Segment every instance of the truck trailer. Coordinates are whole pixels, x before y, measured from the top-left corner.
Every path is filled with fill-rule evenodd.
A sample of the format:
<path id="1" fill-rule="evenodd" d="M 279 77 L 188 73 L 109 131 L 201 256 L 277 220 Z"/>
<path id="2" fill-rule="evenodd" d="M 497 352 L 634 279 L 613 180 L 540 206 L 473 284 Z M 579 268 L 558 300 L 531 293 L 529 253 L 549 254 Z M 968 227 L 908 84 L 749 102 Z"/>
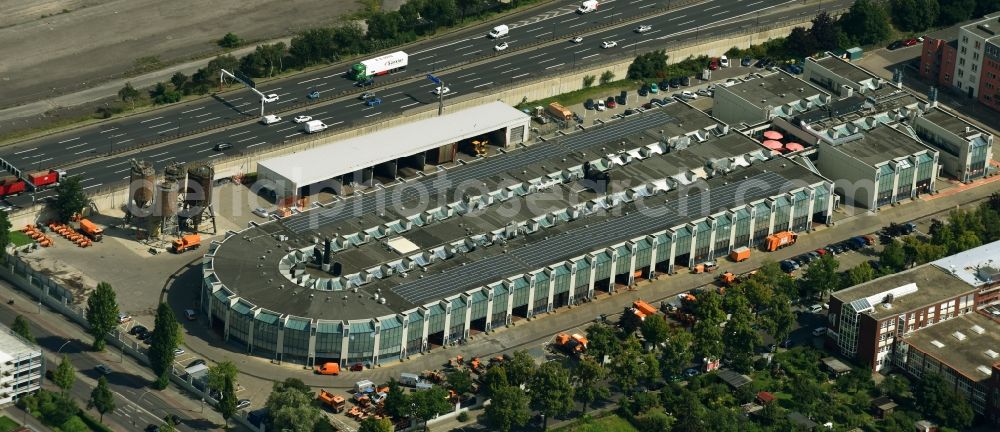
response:
<path id="1" fill-rule="evenodd" d="M 398 51 L 354 64 L 348 72 L 348 74 L 354 81 L 364 81 L 369 79 L 374 76 L 385 75 L 396 71 L 405 69 L 408 64 L 408 54 L 402 51 Z"/>
<path id="2" fill-rule="evenodd" d="M 599 4 L 598 0 L 585 0 L 577 10 L 577 13 L 584 14 L 595 11 L 598 9 Z"/>

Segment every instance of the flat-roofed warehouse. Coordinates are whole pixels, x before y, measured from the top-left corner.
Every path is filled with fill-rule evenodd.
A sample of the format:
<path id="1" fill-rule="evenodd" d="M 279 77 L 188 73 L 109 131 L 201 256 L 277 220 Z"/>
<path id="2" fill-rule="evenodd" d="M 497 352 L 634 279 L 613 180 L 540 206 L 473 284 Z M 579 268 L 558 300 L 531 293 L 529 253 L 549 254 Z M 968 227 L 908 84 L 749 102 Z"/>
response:
<path id="1" fill-rule="evenodd" d="M 414 172 L 423 171 L 429 165 L 436 165 L 454 161 L 458 151 L 474 153 L 473 141 L 485 142 L 490 146 L 508 148 L 528 140 L 530 119 L 528 115 L 501 102 L 493 102 L 487 104 L 378 131 L 373 133 L 333 142 L 303 151 L 258 162 L 258 179 L 275 193 L 277 199 L 307 196 L 324 189 L 329 189 L 340 195 L 349 195 L 356 189 L 374 186 L 376 176 L 391 182 L 401 176 L 399 170 L 409 168 Z"/>
<path id="2" fill-rule="evenodd" d="M 247 229 L 212 244 L 204 262 L 203 310 L 218 333 L 256 355 L 310 365 L 324 361 L 382 363 L 467 338 L 472 334 L 606 294 L 662 272 L 671 273 L 675 266 L 690 266 L 728 254 L 731 248 L 756 244 L 777 230 L 809 231 L 814 223 L 827 223 L 832 212 L 833 185 L 828 180 L 785 158 L 773 158 L 752 140 L 687 105 L 677 102 L 599 127 L 456 166 L 389 188 L 409 188 L 415 183 L 447 179 L 454 185 L 474 178 L 477 191 L 445 189 L 423 205 L 419 196 L 400 195 L 403 204 L 378 210 L 378 190 L 278 221 Z"/>

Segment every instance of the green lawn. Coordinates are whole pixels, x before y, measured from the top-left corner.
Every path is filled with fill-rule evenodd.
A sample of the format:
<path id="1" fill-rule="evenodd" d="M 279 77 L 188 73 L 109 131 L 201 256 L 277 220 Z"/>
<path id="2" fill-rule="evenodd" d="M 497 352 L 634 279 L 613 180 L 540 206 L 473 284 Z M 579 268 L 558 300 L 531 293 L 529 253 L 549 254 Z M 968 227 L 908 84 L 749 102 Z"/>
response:
<path id="1" fill-rule="evenodd" d="M 556 432 L 640 432 L 636 428 L 631 425 L 628 421 L 616 415 L 611 414 L 600 418 L 584 420 L 562 428 L 554 430 Z"/>
<path id="2" fill-rule="evenodd" d="M 20 231 L 10 231 L 10 242 L 16 247 L 18 247 L 32 243 L 33 239 Z"/>
<path id="3" fill-rule="evenodd" d="M 4 416 L 0 416 L 0 432 L 10 432 L 20 427 L 20 425 L 8 417 Z"/>

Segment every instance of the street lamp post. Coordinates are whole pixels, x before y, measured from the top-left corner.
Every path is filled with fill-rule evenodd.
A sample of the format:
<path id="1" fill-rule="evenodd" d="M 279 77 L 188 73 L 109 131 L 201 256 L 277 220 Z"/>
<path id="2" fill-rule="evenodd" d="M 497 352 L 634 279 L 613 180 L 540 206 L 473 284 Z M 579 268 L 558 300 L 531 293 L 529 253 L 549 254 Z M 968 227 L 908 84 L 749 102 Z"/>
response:
<path id="1" fill-rule="evenodd" d="M 61 350 L 68 344 L 72 342 L 72 340 L 66 340 L 59 348 L 57 351 L 57 355 L 61 353 Z"/>

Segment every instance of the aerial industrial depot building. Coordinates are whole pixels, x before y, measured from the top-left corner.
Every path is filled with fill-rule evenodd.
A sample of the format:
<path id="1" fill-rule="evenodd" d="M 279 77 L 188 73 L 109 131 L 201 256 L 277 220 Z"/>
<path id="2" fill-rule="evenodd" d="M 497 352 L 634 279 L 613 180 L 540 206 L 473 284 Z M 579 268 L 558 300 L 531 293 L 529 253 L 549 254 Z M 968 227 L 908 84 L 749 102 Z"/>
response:
<path id="1" fill-rule="evenodd" d="M 902 153 L 859 159 L 863 167 L 852 181 L 869 180 L 874 184 L 888 175 L 880 166 L 893 168 L 889 205 L 917 196 L 918 189 L 933 193 L 939 153 L 908 126 L 935 109 L 935 103 L 917 99 L 887 81 L 857 84 L 867 89 L 844 96 L 781 72 L 732 85 L 733 95 L 746 94 L 738 86 L 756 86 L 753 95 L 766 94 L 768 86 L 811 89 L 808 103 L 790 101 L 800 107 L 762 107 L 769 121 L 757 124 L 738 123 L 738 130 L 679 101 L 580 132 L 521 146 L 506 140 L 523 139 L 528 118 L 505 107 L 488 107 L 499 117 L 481 121 L 482 130 L 464 130 L 460 135 L 436 133 L 439 141 L 415 139 L 411 149 L 396 149 L 398 161 L 373 160 L 334 164 L 354 171 L 297 174 L 289 159 L 263 163 L 281 195 L 314 192 L 317 184 L 351 186 L 350 192 L 300 214 L 234 232 L 211 245 L 204 259 L 201 311 L 220 335 L 256 356 L 309 365 L 325 361 L 377 364 L 403 358 L 563 306 L 581 303 L 662 272 L 668 274 L 728 254 L 733 248 L 757 245 L 769 234 L 785 230 L 808 232 L 815 223 L 827 224 L 841 197 L 834 193 L 834 182 L 817 167 L 834 129 L 863 140 L 872 127 L 847 127 L 847 123 L 889 128 L 878 131 L 899 140 Z M 500 154 L 434 166 L 433 155 L 446 155 L 476 137 L 488 136 Z M 781 154 L 761 146 L 760 134 L 779 131 L 807 146 Z M 379 132 L 386 137 L 414 135 L 430 123 L 418 122 Z M 419 155 L 431 169 L 417 170 L 406 155 Z M 336 153 L 337 142 L 314 150 Z M 601 180 L 610 177 L 610 188 L 604 191 Z M 338 157 L 353 158 L 350 150 Z"/>

